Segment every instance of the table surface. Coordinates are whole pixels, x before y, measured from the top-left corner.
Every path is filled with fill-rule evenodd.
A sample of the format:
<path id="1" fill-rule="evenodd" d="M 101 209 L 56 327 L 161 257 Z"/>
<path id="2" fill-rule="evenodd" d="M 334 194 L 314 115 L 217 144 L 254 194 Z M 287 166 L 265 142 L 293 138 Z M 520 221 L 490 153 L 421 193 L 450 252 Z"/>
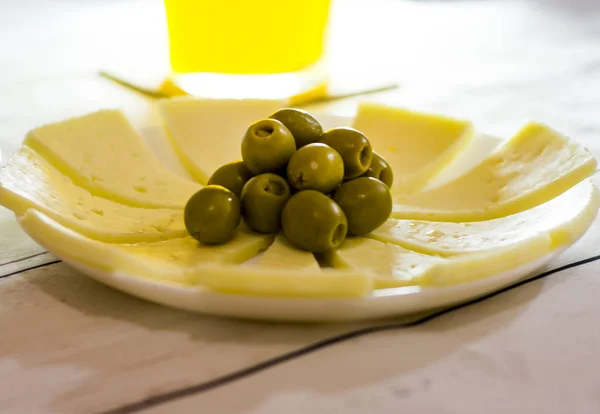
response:
<path id="1" fill-rule="evenodd" d="M 22 234 L 9 211 L 0 209 L 0 412 L 12 413 L 230 413 L 508 413 L 600 413 L 600 286 L 598 262 L 578 263 L 598 253 L 600 226 L 597 221 L 584 238 L 549 266 L 557 272 L 484 300 L 443 314 L 415 326 L 359 324 L 325 325 L 279 324 L 236 321 L 186 313 L 141 301 L 96 283 L 59 262 Z M 579 140 L 600 158 L 600 3 L 594 0 L 373 2 L 341 0 L 334 5 L 331 34 L 332 71 L 340 76 L 389 76 L 401 83 L 399 90 L 370 98 L 471 119 L 486 132 L 508 136 L 526 119 L 540 120 Z M 107 107 L 122 107 L 138 127 L 153 117 L 153 100 L 98 77 L 98 71 L 114 64 L 133 70 L 152 60 L 158 62 L 166 56 L 161 0 L 21 0 L 0 3 L 0 145 L 5 159 L 17 148 L 26 131 L 40 124 Z M 313 107 L 317 112 L 353 114 L 357 98 Z M 311 346 L 333 338 L 328 346 Z M 580 265 L 559 270 L 572 262 Z"/>

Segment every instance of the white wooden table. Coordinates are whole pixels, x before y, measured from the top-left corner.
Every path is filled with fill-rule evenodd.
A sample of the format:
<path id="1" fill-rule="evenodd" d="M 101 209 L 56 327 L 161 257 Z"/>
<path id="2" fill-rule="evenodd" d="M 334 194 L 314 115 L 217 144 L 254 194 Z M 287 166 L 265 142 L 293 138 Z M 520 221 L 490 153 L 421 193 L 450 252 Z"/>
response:
<path id="1" fill-rule="evenodd" d="M 89 280 L 51 257 L 22 234 L 8 211 L 0 209 L 0 412 L 5 413 L 353 413 L 600 413 L 600 262 L 579 262 L 600 253 L 600 223 L 596 223 L 583 240 L 549 266 L 549 270 L 577 264 L 482 301 L 443 314 L 411 327 L 394 320 L 386 324 L 334 325 L 290 325 L 235 321 L 185 313 L 138 300 Z M 371 2 L 339 0 L 332 23 L 331 53 L 338 76 L 374 73 L 395 77 L 403 88 L 376 98 L 472 119 L 489 133 L 509 135 L 527 118 L 543 121 L 585 143 L 600 158 L 600 2 L 593 0 L 382 2 L 380 8 L 370 8 Z M 0 2 L 0 145 L 4 158 L 17 148 L 25 132 L 39 124 L 106 107 L 123 107 L 138 126 L 152 117 L 152 100 L 97 77 L 97 71 L 113 64 L 133 66 L 165 56 L 164 26 L 161 0 L 96 1 L 92 0 L 23 0 Z M 338 114 L 352 114 L 356 99 L 312 108 Z"/>

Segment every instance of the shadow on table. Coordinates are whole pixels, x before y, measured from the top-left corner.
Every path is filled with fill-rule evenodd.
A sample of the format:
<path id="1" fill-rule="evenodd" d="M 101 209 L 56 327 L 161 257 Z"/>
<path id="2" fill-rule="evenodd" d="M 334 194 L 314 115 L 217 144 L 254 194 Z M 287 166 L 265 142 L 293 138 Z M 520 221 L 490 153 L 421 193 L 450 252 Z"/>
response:
<path id="1" fill-rule="evenodd" d="M 62 303 L 90 317 L 101 320 L 112 319 L 138 326 L 154 332 L 171 331 L 183 333 L 192 340 L 201 340 L 205 342 L 219 341 L 233 332 L 240 334 L 250 328 L 252 332 L 264 329 L 276 329 L 278 325 L 287 325 L 277 323 L 249 321 L 192 313 L 156 304 L 121 292 L 97 282 L 65 264 L 61 263 L 56 266 L 61 268 L 50 275 L 36 275 L 28 281 L 40 290 Z M 302 324 L 297 324 L 298 329 L 304 329 Z"/>
<path id="2" fill-rule="evenodd" d="M 447 314 L 414 327 L 400 327 L 396 330 L 371 334 L 381 336 L 389 346 L 373 348 L 371 338 L 363 336 L 347 341 L 341 341 L 316 353 L 308 353 L 283 365 L 294 364 L 296 373 L 291 380 L 276 381 L 275 388 L 261 389 L 244 398 L 244 407 L 239 407 L 239 412 L 247 411 L 249 400 L 258 407 L 263 399 L 274 392 L 283 392 L 301 389 L 324 393 L 334 393 L 400 376 L 423 367 L 449 355 L 510 324 L 540 291 L 544 283 L 536 282 Z M 156 305 L 121 293 L 85 277 L 61 263 L 61 270 L 53 275 L 38 275 L 29 281 L 43 292 L 73 309 L 99 321 L 113 319 L 146 329 L 147 340 L 152 341 L 153 336 L 165 331 L 181 333 L 197 343 L 198 348 L 218 346 L 226 350 L 233 345 L 247 347 L 248 354 L 255 354 L 245 366 L 241 364 L 232 369 L 215 370 L 211 379 L 199 374 L 197 382 L 179 384 L 180 388 L 192 387 L 263 361 L 321 340 L 375 324 L 292 324 L 251 322 L 198 315 Z M 313 372 L 302 372 L 303 368 L 315 371 L 315 364 L 302 364 L 303 359 L 321 358 L 326 360 L 327 372 L 340 372 L 338 376 L 323 375 Z M 93 359 L 77 361 L 80 366 L 100 370 L 104 367 L 95 367 Z M 341 374 L 342 370 L 349 367 L 361 375 L 355 376 Z M 258 359 L 259 349 L 274 346 L 273 350 Z M 96 384 L 89 392 L 102 394 L 102 384 Z M 151 387 L 167 393 L 179 388 L 164 387 Z M 227 351 L 219 355 L 227 368 Z M 68 391 L 61 399 L 70 397 Z M 391 324 L 388 320 L 377 324 Z M 234 405 L 235 400 L 225 402 Z"/>
<path id="3" fill-rule="evenodd" d="M 487 347 L 477 345 L 488 335 L 504 330 L 525 310 L 532 299 L 536 297 L 544 285 L 544 281 L 538 281 L 498 295 L 487 300 L 444 315 L 417 326 L 379 333 L 341 344 L 301 358 L 250 378 L 162 407 L 166 411 L 183 412 L 190 407 L 209 406 L 216 410 L 230 414 L 240 414 L 248 412 L 277 412 L 284 407 L 294 406 L 300 412 L 311 412 L 311 399 L 318 395 L 315 407 L 322 409 L 330 401 L 350 401 L 353 390 L 372 391 L 373 397 L 390 392 L 398 403 L 416 393 L 426 392 L 438 381 L 447 383 L 450 377 L 460 378 L 461 373 L 454 370 L 457 365 L 468 371 L 473 369 L 485 371 L 490 377 L 505 377 L 521 370 L 520 361 L 517 354 L 507 364 Z M 448 373 L 446 368 L 434 369 L 428 367 L 447 362 L 453 366 Z M 432 371 L 447 376 L 443 378 L 431 376 Z M 232 399 L 230 395 L 244 395 L 238 400 Z M 452 364 L 456 359 L 460 363 Z"/>

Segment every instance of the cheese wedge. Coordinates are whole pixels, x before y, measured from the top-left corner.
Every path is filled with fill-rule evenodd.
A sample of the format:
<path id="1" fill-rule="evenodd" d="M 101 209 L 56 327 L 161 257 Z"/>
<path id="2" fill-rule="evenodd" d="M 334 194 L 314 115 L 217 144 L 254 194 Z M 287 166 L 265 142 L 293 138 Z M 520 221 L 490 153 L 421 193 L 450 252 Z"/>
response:
<path id="1" fill-rule="evenodd" d="M 338 251 L 329 253 L 328 258 L 333 265 L 342 268 L 359 270 L 372 277 L 376 288 L 385 289 L 406 286 L 437 287 L 469 282 L 497 275 L 520 267 L 551 253 L 553 249 L 552 241 L 548 234 L 543 233 L 534 235 L 518 243 L 456 257 L 446 258 L 424 255 L 396 246 L 362 238 L 348 239 L 349 244 L 344 243 Z"/>
<path id="2" fill-rule="evenodd" d="M 375 240 L 359 237 L 346 239 L 342 245 L 337 249 L 328 253 L 325 259 L 336 268 L 360 270 L 372 277 L 376 288 L 388 288 L 412 285 L 423 285 L 428 283 L 429 273 L 433 264 L 444 260 L 443 259 L 414 252 L 395 245 L 383 243 Z"/>
<path id="3" fill-rule="evenodd" d="M 195 179 L 202 183 L 206 183 L 214 171 L 221 166 L 229 162 L 241 159 L 241 141 L 246 130 L 250 124 L 260 119 L 265 118 L 285 104 L 283 100 L 237 99 L 216 99 L 193 97 L 180 97 L 159 101 L 158 108 L 165 126 L 171 138 L 171 142 L 184 165 Z"/>
<path id="4" fill-rule="evenodd" d="M 189 198 L 202 186 L 177 175 L 162 164 L 145 144 L 120 110 L 101 110 L 87 115 L 40 127 L 29 132 L 24 143 L 44 157 L 58 169 L 72 179 L 74 183 L 87 189 L 93 194 L 137 207 L 182 209 Z"/>
<path id="5" fill-rule="evenodd" d="M 542 233 L 531 237 L 518 243 L 481 252 L 446 259 L 432 265 L 428 272 L 426 287 L 438 287 L 447 286 L 470 282 L 498 275 L 531 263 L 544 257 L 553 251 L 552 239 L 547 234 Z"/>
<path id="6" fill-rule="evenodd" d="M 20 150 L 9 158 L 7 165 L 0 170 L 0 203 L 18 215 L 23 215 L 29 208 L 35 208 L 67 227 L 75 230 L 92 238 L 109 242 L 132 242 L 161 240 L 187 236 L 182 210 L 158 209 L 144 209 L 127 206 L 99 197 L 91 195 L 89 191 L 73 184 L 70 178 L 62 174 L 36 152 L 26 146 L 22 146 Z"/>
<path id="7" fill-rule="evenodd" d="M 353 127 L 364 133 L 371 143 L 374 150 L 385 158 L 393 168 L 394 176 L 394 182 L 392 193 L 405 193 L 422 187 L 432 180 L 441 171 L 468 145 L 473 136 L 473 128 L 470 122 L 429 114 L 418 113 L 395 107 L 366 102 L 359 105 Z"/>
<path id="8" fill-rule="evenodd" d="M 563 136 L 544 125 L 536 123 L 529 123 L 490 156 L 468 172 L 453 181 L 426 191 L 396 197 L 392 214 L 394 218 L 455 222 L 480 221 L 494 219 L 523 211 L 541 204 L 559 195 L 594 173 L 597 162 L 583 146 Z"/>
<path id="9" fill-rule="evenodd" d="M 354 298 L 366 296 L 372 292 L 373 286 L 373 280 L 363 272 L 352 270 L 326 269 L 314 271 L 307 269 L 267 269 L 254 266 L 209 266 L 197 271 L 194 275 L 198 284 L 213 291 L 234 294 L 280 297 L 333 298 Z"/>
<path id="10" fill-rule="evenodd" d="M 548 202 L 526 211 L 505 217 L 487 221 L 461 223 L 390 219 L 368 236 L 381 241 L 397 244 L 408 249 L 423 253 L 444 256 L 451 256 L 484 251 L 516 244 L 541 233 L 548 234 L 552 241 L 553 248 L 570 243 L 582 234 L 582 229 L 587 229 L 594 219 L 600 206 L 600 196 L 598 190 L 589 178 Z"/>
<path id="11" fill-rule="evenodd" d="M 182 238 L 168 240 L 164 241 L 129 244 L 114 244 L 120 249 L 125 252 L 136 256 L 140 260 L 146 261 L 162 267 L 184 268 L 188 269 L 209 263 L 242 263 L 253 258 L 270 246 L 274 239 L 272 235 L 249 232 L 239 230 L 233 238 L 225 244 L 217 245 L 204 245 L 189 236 Z"/>
<path id="12" fill-rule="evenodd" d="M 170 260 L 165 256 L 149 261 L 147 245 L 140 249 L 141 255 L 130 251 L 136 247 L 127 248 L 114 244 L 105 243 L 88 238 L 67 228 L 36 210 L 28 210 L 19 220 L 21 226 L 30 237 L 62 259 L 69 259 L 106 272 L 118 272 L 135 277 L 149 278 L 170 283 L 196 285 L 221 293 L 284 297 L 326 297 L 339 298 L 364 296 L 372 290 L 373 284 L 371 278 L 361 272 L 349 270 L 315 271 L 304 269 L 297 270 L 267 269 L 257 266 L 232 264 L 215 261 L 190 266 Z M 263 247 L 266 236 L 257 236 L 257 246 Z M 228 252 L 229 257 L 239 258 L 239 252 Z M 241 243 L 241 250 L 247 251 L 248 246 Z M 159 247 L 151 249 L 163 250 Z"/>
<path id="13" fill-rule="evenodd" d="M 316 272 L 320 271 L 320 266 L 312 253 L 297 248 L 292 245 L 284 235 L 280 234 L 275 238 L 274 242 L 256 261 L 256 265 L 277 269 L 294 269 L 296 270 L 305 269 L 312 272 Z"/>

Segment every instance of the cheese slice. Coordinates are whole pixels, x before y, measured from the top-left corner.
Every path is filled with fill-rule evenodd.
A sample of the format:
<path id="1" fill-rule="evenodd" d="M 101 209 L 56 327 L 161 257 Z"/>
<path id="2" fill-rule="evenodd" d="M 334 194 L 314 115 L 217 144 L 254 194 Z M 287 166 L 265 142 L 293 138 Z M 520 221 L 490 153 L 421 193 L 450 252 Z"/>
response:
<path id="1" fill-rule="evenodd" d="M 394 174 L 394 184 L 392 188 L 392 194 L 405 193 L 422 187 L 432 180 L 469 144 L 473 136 L 473 128 L 471 122 L 430 114 L 418 113 L 399 108 L 373 103 L 364 102 L 359 105 L 353 127 L 364 133 L 371 143 L 374 150 L 385 158 L 391 164 Z"/>
<path id="2" fill-rule="evenodd" d="M 412 285 L 423 285 L 428 283 L 429 274 L 433 264 L 444 260 L 443 259 L 414 252 L 392 244 L 387 244 L 376 240 L 359 237 L 346 239 L 342 245 L 337 249 L 328 253 L 326 259 L 334 268 L 342 268 L 360 270 L 372 277 L 376 288 L 388 288 Z"/>
<path id="3" fill-rule="evenodd" d="M 433 287 L 446 286 L 474 281 L 493 276 L 518 268 L 551 253 L 553 249 L 551 238 L 544 232 L 530 237 L 517 243 L 456 257 L 446 258 L 426 255 L 404 249 L 401 247 L 363 238 L 347 239 L 339 250 L 328 254 L 328 258 L 333 265 L 340 268 L 359 270 L 372 277 L 376 288 L 384 289 L 408 286 Z"/>
<path id="4" fill-rule="evenodd" d="M 148 245 L 135 252 L 136 247 L 125 248 L 115 244 L 105 243 L 88 238 L 65 227 L 36 210 L 29 210 L 19 220 L 22 227 L 30 237 L 61 258 L 66 258 L 106 272 L 120 272 L 133 277 L 149 278 L 170 283 L 196 285 L 221 293 L 284 297 L 331 297 L 335 298 L 360 297 L 369 293 L 373 286 L 371 278 L 361 272 L 348 270 L 312 271 L 305 269 L 296 270 L 268 269 L 257 266 L 223 263 L 222 259 L 208 261 L 197 265 L 168 259 L 168 252 L 161 247 L 152 247 L 155 251 L 160 250 L 163 256 L 153 260 L 148 256 Z M 272 236 L 255 236 L 256 247 L 264 246 L 265 239 Z M 239 251 L 234 252 L 229 251 L 228 256 L 239 258 Z M 248 247 L 244 242 L 237 247 L 246 252 Z M 187 252 L 185 257 L 192 258 Z M 226 244 L 223 248 L 228 249 Z"/>
<path id="5" fill-rule="evenodd" d="M 418 252 L 443 256 L 451 256 L 484 251 L 516 244 L 541 233 L 549 234 L 554 248 L 571 243 L 587 229 L 594 219 L 600 206 L 600 196 L 598 190 L 589 179 L 588 179 L 548 202 L 526 211 L 505 217 L 487 221 L 461 223 L 390 219 L 368 236 L 381 241 L 393 243 Z"/>
<path id="6" fill-rule="evenodd" d="M 146 145 L 120 110 L 102 110 L 87 115 L 40 127 L 28 132 L 25 143 L 43 156 L 63 173 L 71 177 L 74 183 L 88 189 L 93 194 L 137 207 L 182 209 L 190 197 L 201 188 L 201 185 L 177 175 L 161 163 Z"/>
<path id="7" fill-rule="evenodd" d="M 266 250 L 264 254 L 257 258 L 256 265 L 277 269 L 305 269 L 314 272 L 320 271 L 320 266 L 312 253 L 299 249 L 292 245 L 284 235 L 280 234 L 275 239 L 274 243 Z"/>
<path id="8" fill-rule="evenodd" d="M 109 242 L 131 242 L 161 240 L 187 236 L 182 210 L 160 209 L 145 209 L 127 206 L 99 197 L 91 195 L 89 191 L 73 184 L 70 178 L 62 174 L 36 152 L 26 146 L 22 146 L 20 150 L 9 158 L 7 165 L 0 170 L 0 203 L 18 215 L 23 215 L 29 208 L 35 208 L 66 226 L 92 238 Z"/>
<path id="9" fill-rule="evenodd" d="M 533 236 L 518 243 L 462 256 L 452 257 L 433 264 L 428 273 L 427 287 L 439 287 L 471 282 L 501 274 L 529 264 L 544 257 L 553 251 L 552 241 L 548 234 L 542 233 Z"/>
<path id="10" fill-rule="evenodd" d="M 490 156 L 465 174 L 446 184 L 424 191 L 396 197 L 391 217 L 407 219 L 460 222 L 489 220 L 520 212 L 548 201 L 564 192 L 594 173 L 596 166 L 596 161 L 584 147 L 544 125 L 536 123 L 529 123 Z"/>
<path id="11" fill-rule="evenodd" d="M 246 130 L 250 124 L 260 119 L 265 118 L 285 104 L 283 100 L 239 99 L 215 99 L 195 97 L 178 97 L 160 101 L 158 108 L 165 126 L 170 135 L 171 141 L 182 162 L 187 168 L 192 176 L 201 183 L 206 183 L 214 171 L 221 166 L 229 162 L 241 159 L 241 141 Z"/>
<path id="12" fill-rule="evenodd" d="M 332 298 L 354 298 L 366 296 L 372 292 L 373 286 L 373 280 L 363 272 L 352 270 L 324 269 L 320 270 L 298 269 L 268 269 L 255 266 L 224 266 L 208 266 L 194 273 L 196 282 L 201 285 L 211 290 L 224 293 L 263 296 L 280 297 Z"/>
<path id="13" fill-rule="evenodd" d="M 234 238 L 226 243 L 218 245 L 205 245 L 197 241 L 190 236 L 163 241 L 128 244 L 114 244 L 122 251 L 136 256 L 141 260 L 148 261 L 148 263 L 155 262 L 157 266 L 189 269 L 212 262 L 219 263 L 242 263 L 253 258 L 266 249 L 273 241 L 273 235 L 255 233 L 242 230 L 238 230 Z"/>

